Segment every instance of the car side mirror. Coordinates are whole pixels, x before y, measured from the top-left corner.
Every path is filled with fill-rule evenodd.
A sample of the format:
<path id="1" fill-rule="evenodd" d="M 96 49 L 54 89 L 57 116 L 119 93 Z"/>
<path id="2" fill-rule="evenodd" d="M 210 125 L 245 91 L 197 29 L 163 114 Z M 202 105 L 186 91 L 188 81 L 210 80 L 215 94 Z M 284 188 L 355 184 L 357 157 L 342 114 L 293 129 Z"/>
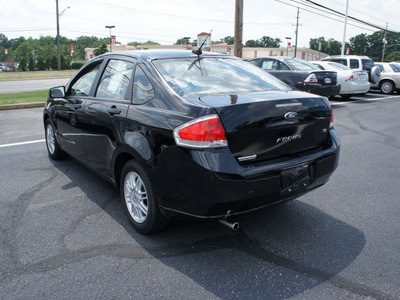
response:
<path id="1" fill-rule="evenodd" d="M 59 87 L 54 87 L 49 90 L 49 94 L 50 98 L 65 98 L 65 87 L 63 86 L 57 86 Z"/>

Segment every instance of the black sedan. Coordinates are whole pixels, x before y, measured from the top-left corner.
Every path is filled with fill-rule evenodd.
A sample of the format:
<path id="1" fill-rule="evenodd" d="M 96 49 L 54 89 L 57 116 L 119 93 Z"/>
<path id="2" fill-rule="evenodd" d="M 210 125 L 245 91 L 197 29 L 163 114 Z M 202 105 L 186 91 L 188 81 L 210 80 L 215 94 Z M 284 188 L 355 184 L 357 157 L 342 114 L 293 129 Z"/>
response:
<path id="1" fill-rule="evenodd" d="M 52 159 L 62 159 L 68 154 L 81 162 L 111 182 L 120 192 L 128 217 L 136 229 L 143 233 L 159 231 L 166 227 L 171 217 L 181 215 L 206 219 L 224 220 L 227 225 L 233 216 L 272 204 L 294 198 L 324 184 L 337 166 L 340 143 L 333 126 L 333 118 L 330 105 L 326 98 L 292 90 L 276 78 L 249 63 L 236 58 L 211 53 L 195 54 L 188 51 L 138 51 L 106 54 L 89 61 L 66 86 L 52 88 L 44 110 L 44 122 L 48 153 Z"/>
<path id="2" fill-rule="evenodd" d="M 339 94 L 340 90 L 340 85 L 337 81 L 337 74 L 333 71 L 323 71 L 314 65 L 303 60 L 295 58 L 285 57 L 267 57 L 263 58 L 257 58 L 249 60 L 250 62 L 275 76 L 293 88 L 312 93 L 328 97 L 333 97 Z"/>

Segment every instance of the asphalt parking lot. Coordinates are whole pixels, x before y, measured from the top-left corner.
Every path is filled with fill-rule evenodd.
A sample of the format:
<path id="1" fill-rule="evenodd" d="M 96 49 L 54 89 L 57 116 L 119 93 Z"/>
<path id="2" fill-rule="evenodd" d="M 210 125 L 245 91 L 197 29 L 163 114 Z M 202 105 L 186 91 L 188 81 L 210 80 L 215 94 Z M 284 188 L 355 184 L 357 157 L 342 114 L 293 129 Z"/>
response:
<path id="1" fill-rule="evenodd" d="M 349 101 L 332 100 L 336 127 L 342 142 L 339 167 L 326 185 L 293 201 L 261 210 L 253 214 L 238 218 L 241 228 L 235 233 L 217 223 L 208 223 L 175 221 L 167 231 L 153 235 L 143 236 L 132 228 L 124 214 L 117 192 L 107 183 L 71 158 L 60 162 L 49 161 L 44 142 L 44 134 L 41 108 L 4 111 L 0 111 L 0 217 L 0 299 L 86 299 L 90 298 L 147 299 L 382 299 L 400 299 L 400 204 L 399 170 L 400 162 L 400 96 L 370 93 Z"/>

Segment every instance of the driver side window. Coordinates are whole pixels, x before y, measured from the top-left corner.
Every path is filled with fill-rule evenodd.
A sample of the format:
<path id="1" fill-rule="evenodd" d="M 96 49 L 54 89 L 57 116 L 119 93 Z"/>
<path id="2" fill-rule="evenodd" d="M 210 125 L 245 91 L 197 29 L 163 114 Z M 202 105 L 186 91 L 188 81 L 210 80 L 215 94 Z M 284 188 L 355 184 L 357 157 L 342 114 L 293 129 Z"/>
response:
<path id="1" fill-rule="evenodd" d="M 98 61 L 100 62 L 95 63 L 88 68 L 79 79 L 76 80 L 74 84 L 70 87 L 69 95 L 72 96 L 85 96 L 85 97 L 89 96 L 93 83 L 93 82 L 96 77 L 98 71 L 99 71 L 102 61 Z"/>

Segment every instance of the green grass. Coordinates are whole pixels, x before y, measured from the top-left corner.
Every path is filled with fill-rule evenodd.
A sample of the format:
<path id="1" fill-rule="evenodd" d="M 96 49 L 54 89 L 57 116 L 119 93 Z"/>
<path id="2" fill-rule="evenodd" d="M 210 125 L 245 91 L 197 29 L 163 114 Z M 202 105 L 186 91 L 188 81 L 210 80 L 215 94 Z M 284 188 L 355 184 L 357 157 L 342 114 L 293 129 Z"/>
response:
<path id="1" fill-rule="evenodd" d="M 41 90 L 39 91 L 26 92 L 18 93 L 0 94 L 0 105 L 11 104 L 22 103 L 41 102 L 45 102 L 48 97 L 49 90 Z"/>
<path id="2" fill-rule="evenodd" d="M 76 74 L 77 70 L 64 70 L 62 71 L 40 71 L 12 72 L 0 72 L 0 80 L 25 79 L 38 78 L 44 78 L 65 77 L 71 77 Z"/>

